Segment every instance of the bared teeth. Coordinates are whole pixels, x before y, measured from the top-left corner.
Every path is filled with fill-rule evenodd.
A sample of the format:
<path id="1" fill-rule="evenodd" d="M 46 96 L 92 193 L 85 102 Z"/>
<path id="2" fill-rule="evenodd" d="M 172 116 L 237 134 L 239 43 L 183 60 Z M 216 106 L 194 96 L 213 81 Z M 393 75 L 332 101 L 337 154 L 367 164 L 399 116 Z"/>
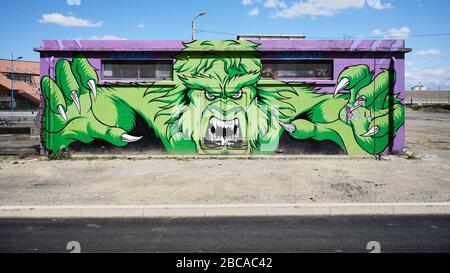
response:
<path id="1" fill-rule="evenodd" d="M 208 124 L 207 132 L 205 138 L 209 143 L 213 143 L 218 146 L 223 146 L 233 145 L 237 142 L 241 140 L 239 121 L 237 118 L 232 120 L 222 120 L 212 116 Z"/>

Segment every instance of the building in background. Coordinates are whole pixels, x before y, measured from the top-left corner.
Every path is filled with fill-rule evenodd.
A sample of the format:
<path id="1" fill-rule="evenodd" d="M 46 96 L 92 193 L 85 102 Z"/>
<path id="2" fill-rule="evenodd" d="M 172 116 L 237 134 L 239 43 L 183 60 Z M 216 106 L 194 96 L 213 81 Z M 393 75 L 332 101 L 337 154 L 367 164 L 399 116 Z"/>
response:
<path id="1" fill-rule="evenodd" d="M 14 111 L 34 111 L 39 110 L 40 92 L 40 66 L 39 62 L 16 60 L 14 63 Z M 7 111 L 11 110 L 11 90 L 12 66 L 11 60 L 7 59 L 0 59 L 0 111 Z"/>
<path id="2" fill-rule="evenodd" d="M 413 86 L 411 90 L 414 91 L 425 91 L 427 90 L 425 86 L 419 82 L 416 86 Z"/>

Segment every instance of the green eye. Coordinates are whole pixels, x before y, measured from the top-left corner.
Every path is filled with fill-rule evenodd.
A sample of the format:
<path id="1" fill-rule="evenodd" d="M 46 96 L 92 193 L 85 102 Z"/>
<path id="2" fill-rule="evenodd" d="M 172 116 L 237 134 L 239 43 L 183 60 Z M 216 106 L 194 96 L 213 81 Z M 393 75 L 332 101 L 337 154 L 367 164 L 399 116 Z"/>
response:
<path id="1" fill-rule="evenodd" d="M 242 89 L 239 90 L 239 91 L 234 94 L 233 94 L 232 98 L 235 99 L 240 99 L 242 97 L 243 93 Z"/>
<path id="2" fill-rule="evenodd" d="M 205 97 L 210 100 L 216 99 L 215 98 L 215 96 L 209 92 L 207 91 L 205 91 Z"/>

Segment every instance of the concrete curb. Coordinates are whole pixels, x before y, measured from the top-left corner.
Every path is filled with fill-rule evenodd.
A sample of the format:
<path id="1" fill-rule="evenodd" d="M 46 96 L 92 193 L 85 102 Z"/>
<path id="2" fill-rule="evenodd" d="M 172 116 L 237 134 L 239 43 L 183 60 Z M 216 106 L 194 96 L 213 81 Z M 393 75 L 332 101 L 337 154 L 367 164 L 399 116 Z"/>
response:
<path id="1" fill-rule="evenodd" d="M 123 205 L 125 206 L 115 205 L 110 206 L 102 205 L 76 206 L 0 206 L 0 218 L 118 218 L 122 217 L 141 218 L 182 217 L 218 217 L 241 216 L 327 216 L 358 215 L 398 215 L 450 215 L 450 202 L 445 202 L 441 203 L 346 203 L 323 204 L 225 204 L 203 205 Z"/>

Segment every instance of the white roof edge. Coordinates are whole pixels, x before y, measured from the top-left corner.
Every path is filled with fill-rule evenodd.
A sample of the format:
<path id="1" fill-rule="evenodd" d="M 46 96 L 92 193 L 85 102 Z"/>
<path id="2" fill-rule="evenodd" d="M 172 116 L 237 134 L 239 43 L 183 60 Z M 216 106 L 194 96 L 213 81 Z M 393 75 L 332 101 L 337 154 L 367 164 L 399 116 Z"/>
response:
<path id="1" fill-rule="evenodd" d="M 294 38 L 295 39 L 304 39 L 307 37 L 304 35 L 293 35 L 273 34 L 238 34 L 237 37 L 238 40 L 242 38 L 267 38 L 290 39 Z"/>

